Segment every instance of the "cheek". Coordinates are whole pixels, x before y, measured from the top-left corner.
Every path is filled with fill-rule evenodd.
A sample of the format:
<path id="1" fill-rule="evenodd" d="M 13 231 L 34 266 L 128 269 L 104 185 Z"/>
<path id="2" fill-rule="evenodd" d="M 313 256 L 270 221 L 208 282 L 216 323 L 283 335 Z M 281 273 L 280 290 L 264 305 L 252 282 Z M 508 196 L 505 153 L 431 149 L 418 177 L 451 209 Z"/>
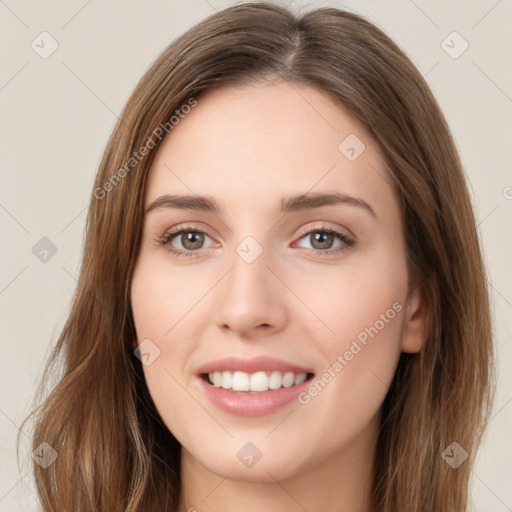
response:
<path id="1" fill-rule="evenodd" d="M 357 359 L 366 359 L 360 355 L 366 353 L 384 357 L 390 350 L 394 355 L 400 343 L 405 305 L 408 289 L 408 280 L 405 260 L 397 251 L 383 250 L 364 257 L 354 257 L 339 265 L 313 273 L 304 272 L 299 276 L 286 276 L 294 285 L 294 291 L 308 307 L 309 311 L 295 316 L 295 320 L 305 329 L 310 329 L 305 338 L 316 342 L 323 353 L 331 361 L 339 354 L 349 350 L 352 341 L 357 340 L 363 348 Z M 380 343 L 369 343 L 375 339 Z M 366 350 L 371 345 L 373 350 Z"/>
<path id="2" fill-rule="evenodd" d="M 204 315 L 200 315 L 200 308 L 194 308 L 206 291 L 190 285 L 193 280 L 188 273 L 164 268 L 148 258 L 142 258 L 136 266 L 131 287 L 131 303 L 138 344 L 149 339 L 157 347 L 155 354 L 150 363 L 143 365 L 143 371 L 149 392 L 162 419 L 172 433 L 181 440 L 184 434 L 193 436 L 196 423 L 190 419 L 198 417 L 198 405 L 191 397 L 187 371 L 191 355 L 197 346 L 197 331 L 201 329 L 201 321 L 204 321 Z"/>
<path id="3" fill-rule="evenodd" d="M 318 376 L 318 395 L 323 394 L 323 389 L 329 387 L 329 394 L 325 394 L 324 399 L 345 403 L 350 409 L 375 411 L 382 401 L 393 378 L 401 351 L 400 344 L 403 328 L 404 307 L 400 301 L 387 298 L 378 307 L 375 303 L 370 308 L 356 310 L 352 316 L 345 312 L 338 316 L 337 327 L 340 333 L 336 338 L 325 344 L 324 351 L 328 359 L 323 373 Z M 338 398 L 334 398 L 334 393 Z"/>
<path id="4" fill-rule="evenodd" d="M 339 278 L 329 280 L 316 280 L 316 288 L 309 287 L 308 302 L 329 329 L 321 331 L 328 334 L 316 338 L 317 348 L 323 354 L 323 371 L 314 378 L 312 385 L 298 398 L 304 410 L 308 431 L 313 437 L 320 436 L 326 431 L 338 432 L 338 437 L 327 441 L 325 447 L 326 452 L 347 443 L 366 427 L 379 411 L 395 373 L 401 350 L 401 341 L 404 325 L 405 302 L 407 295 L 407 275 L 404 261 L 397 257 L 395 262 L 383 256 L 360 268 L 352 268 L 350 272 L 340 272 Z M 300 293 L 306 294 L 305 287 Z"/>
<path id="5" fill-rule="evenodd" d="M 169 341 L 177 338 L 181 339 L 190 337 L 193 333 L 186 333 L 186 327 L 192 325 L 191 319 L 197 320 L 194 309 L 208 289 L 208 285 L 204 281 L 198 282 L 191 273 L 172 268 L 158 263 L 154 264 L 150 258 L 143 259 L 136 268 L 134 273 L 131 290 L 131 301 L 134 320 L 139 341 L 145 338 L 155 339 L 169 346 Z"/>

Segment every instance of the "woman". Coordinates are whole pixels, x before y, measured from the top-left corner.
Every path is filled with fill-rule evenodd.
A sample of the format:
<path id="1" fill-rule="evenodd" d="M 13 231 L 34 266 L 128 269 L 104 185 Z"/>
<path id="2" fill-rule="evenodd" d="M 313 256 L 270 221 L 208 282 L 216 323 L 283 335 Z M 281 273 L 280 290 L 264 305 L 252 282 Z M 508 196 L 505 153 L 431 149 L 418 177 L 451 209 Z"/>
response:
<path id="1" fill-rule="evenodd" d="M 462 167 L 445 121 L 424 80 L 403 52 L 381 31 L 359 16 L 334 8 L 317 9 L 299 16 L 273 4 L 253 3 L 224 9 L 186 32 L 158 57 L 131 95 L 107 145 L 92 193 L 82 267 L 73 307 L 44 375 L 45 381 L 60 359 L 64 368 L 59 382 L 35 412 L 34 450 L 46 442 L 58 457 L 46 467 L 33 464 L 42 510 L 108 511 L 211 510 L 462 511 L 468 505 L 468 479 L 491 404 L 492 350 L 489 305 L 480 249 Z"/>

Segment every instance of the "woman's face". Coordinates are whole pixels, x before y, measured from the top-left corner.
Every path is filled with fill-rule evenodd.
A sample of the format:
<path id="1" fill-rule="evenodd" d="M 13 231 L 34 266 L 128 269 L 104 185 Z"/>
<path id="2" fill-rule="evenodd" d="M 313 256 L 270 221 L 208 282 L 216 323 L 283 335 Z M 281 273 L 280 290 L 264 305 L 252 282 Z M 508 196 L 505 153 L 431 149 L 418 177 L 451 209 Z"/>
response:
<path id="1" fill-rule="evenodd" d="M 147 385 L 162 419 L 182 445 L 185 462 L 217 474 L 240 480 L 279 480 L 334 463 L 343 455 L 354 460 L 368 454 L 378 433 L 380 409 L 402 351 L 415 352 L 421 348 L 421 308 L 417 293 L 409 289 L 401 212 L 379 149 L 357 122 L 324 93 L 312 87 L 282 82 L 276 84 L 217 89 L 199 98 L 196 106 L 180 119 L 158 149 L 147 181 L 143 238 L 131 288 L 132 307 Z"/>

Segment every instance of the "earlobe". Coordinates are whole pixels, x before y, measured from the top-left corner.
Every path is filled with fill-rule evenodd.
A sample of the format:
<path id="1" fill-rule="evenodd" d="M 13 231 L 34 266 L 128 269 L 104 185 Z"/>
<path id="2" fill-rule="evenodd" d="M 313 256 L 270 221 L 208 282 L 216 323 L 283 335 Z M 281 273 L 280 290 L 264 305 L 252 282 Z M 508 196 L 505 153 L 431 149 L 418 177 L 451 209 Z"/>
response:
<path id="1" fill-rule="evenodd" d="M 401 350 L 408 353 L 415 353 L 421 351 L 426 342 L 427 334 L 427 313 L 426 308 L 421 296 L 420 290 L 417 288 L 408 296 L 405 312 L 404 328 L 403 332 Z"/>

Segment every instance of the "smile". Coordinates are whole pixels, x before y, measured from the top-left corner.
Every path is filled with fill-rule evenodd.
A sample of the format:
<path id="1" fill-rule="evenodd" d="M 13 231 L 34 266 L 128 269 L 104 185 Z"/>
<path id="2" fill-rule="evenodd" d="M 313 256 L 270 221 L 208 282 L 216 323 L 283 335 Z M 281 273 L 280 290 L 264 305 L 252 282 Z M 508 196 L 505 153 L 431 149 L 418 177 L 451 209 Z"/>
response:
<path id="1" fill-rule="evenodd" d="M 262 356 L 247 359 L 234 356 L 215 360 L 199 368 L 197 374 L 197 381 L 200 390 L 214 406 L 225 412 L 236 415 L 252 417 L 269 415 L 296 401 L 298 395 L 309 386 L 314 375 L 313 370 L 293 363 L 272 357 Z"/>

